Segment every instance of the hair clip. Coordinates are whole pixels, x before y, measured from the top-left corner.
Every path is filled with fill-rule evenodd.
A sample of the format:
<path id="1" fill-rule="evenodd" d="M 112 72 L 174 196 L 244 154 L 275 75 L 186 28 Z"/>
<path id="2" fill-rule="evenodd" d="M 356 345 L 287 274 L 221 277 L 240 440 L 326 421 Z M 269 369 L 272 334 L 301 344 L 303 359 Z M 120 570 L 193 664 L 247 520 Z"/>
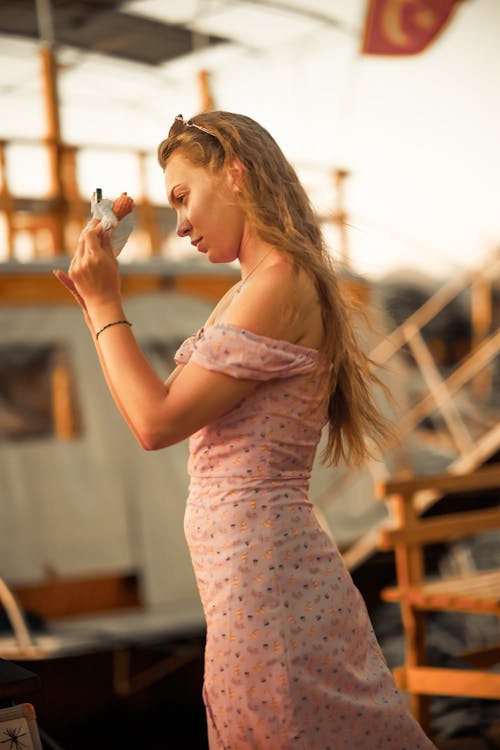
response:
<path id="1" fill-rule="evenodd" d="M 181 122 L 184 126 L 189 127 L 193 127 L 213 137 L 217 137 L 211 131 L 200 125 L 189 120 L 185 120 L 182 114 L 180 114 L 175 117 L 175 121 Z"/>

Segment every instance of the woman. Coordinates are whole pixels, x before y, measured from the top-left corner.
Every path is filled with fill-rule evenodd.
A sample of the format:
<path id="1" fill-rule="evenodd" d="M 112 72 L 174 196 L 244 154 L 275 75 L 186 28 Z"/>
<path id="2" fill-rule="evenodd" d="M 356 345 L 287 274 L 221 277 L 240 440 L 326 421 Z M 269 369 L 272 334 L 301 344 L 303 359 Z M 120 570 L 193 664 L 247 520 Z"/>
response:
<path id="1" fill-rule="evenodd" d="M 388 429 L 369 391 L 374 378 L 354 335 L 347 306 L 342 297 L 313 211 L 297 176 L 268 132 L 248 117 L 225 112 L 209 112 L 187 121 L 178 116 L 158 151 L 169 201 L 177 214 L 177 231 L 213 263 L 240 262 L 242 279 L 219 302 L 203 328 L 182 344 L 176 355 L 177 367 L 166 383 L 160 381 L 138 347 L 121 305 L 118 266 L 98 222 L 82 234 L 67 277 L 57 274 L 83 305 L 113 397 L 139 443 L 147 450 L 163 448 L 190 436 L 190 490 L 185 519 L 186 534 L 207 621 L 204 690 L 210 750 L 336 750 L 343 748 L 414 750 L 433 747 L 411 715 L 394 683 L 375 638 L 364 605 L 333 543 L 318 524 L 308 497 L 310 472 L 323 425 L 328 424 L 329 438 L 324 458 L 335 465 L 342 458 L 359 465 L 367 456 L 370 442 L 381 443 Z"/>

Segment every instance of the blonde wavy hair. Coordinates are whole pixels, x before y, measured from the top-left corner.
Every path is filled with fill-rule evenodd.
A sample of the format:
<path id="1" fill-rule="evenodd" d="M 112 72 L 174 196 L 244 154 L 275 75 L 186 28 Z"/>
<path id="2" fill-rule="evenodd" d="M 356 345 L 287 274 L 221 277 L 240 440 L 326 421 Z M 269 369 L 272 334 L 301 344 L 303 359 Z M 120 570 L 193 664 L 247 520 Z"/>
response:
<path id="1" fill-rule="evenodd" d="M 324 349 L 332 364 L 328 413 L 328 440 L 322 458 L 325 463 L 335 465 L 343 459 L 348 465 L 361 466 L 369 456 L 374 456 L 374 445 L 383 448 L 391 434 L 391 425 L 378 408 L 372 390 L 373 385 L 384 386 L 372 370 L 372 364 L 357 341 L 352 320 L 355 304 L 341 288 L 332 260 L 310 201 L 296 173 L 271 135 L 260 125 L 248 116 L 222 111 L 209 111 L 186 121 L 180 115 L 175 119 L 167 138 L 158 146 L 158 161 L 163 170 L 174 152 L 179 152 L 192 163 L 215 173 L 237 160 L 243 164 L 245 177 L 241 190 L 242 205 L 258 235 L 292 260 L 294 267 L 303 269 L 314 282 L 320 303 L 325 337 Z"/>

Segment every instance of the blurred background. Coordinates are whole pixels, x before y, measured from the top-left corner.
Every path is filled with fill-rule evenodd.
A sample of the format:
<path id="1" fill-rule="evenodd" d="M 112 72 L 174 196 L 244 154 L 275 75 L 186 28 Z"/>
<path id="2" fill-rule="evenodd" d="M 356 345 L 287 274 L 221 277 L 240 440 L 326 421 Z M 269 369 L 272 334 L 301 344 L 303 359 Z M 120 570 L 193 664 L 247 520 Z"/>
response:
<path id="1" fill-rule="evenodd" d="M 394 477 L 424 477 L 443 472 L 459 476 L 498 464 L 500 443 L 499 324 L 500 4 L 492 0 L 5 0 L 0 5 L 0 528 L 0 600 L 0 657 L 28 667 L 41 677 L 41 688 L 33 696 L 48 747 L 170 747 L 173 728 L 184 734 L 183 747 L 206 748 L 201 689 L 204 622 L 181 526 L 187 487 L 185 443 L 156 454 L 141 453 L 117 415 L 107 393 L 80 312 L 52 277 L 52 269 L 68 267 L 76 238 L 89 216 L 91 195 L 98 186 L 111 199 L 126 190 L 135 200 L 136 227 L 120 258 L 127 315 L 146 354 L 161 376 L 168 376 L 177 346 L 203 323 L 217 299 L 238 279 L 237 267 L 208 267 L 175 232 L 175 217 L 167 205 L 156 150 L 176 115 L 223 108 L 252 116 L 270 131 L 298 172 L 318 214 L 343 285 L 357 299 L 371 324 L 359 316 L 360 336 L 395 399 L 376 394 L 400 430 L 398 442 L 359 473 L 315 464 L 310 495 L 363 595 L 391 668 L 405 660 L 405 642 L 398 604 L 382 602 L 382 590 L 397 579 L 393 552 L 381 549 L 380 536 L 392 521 L 389 505 L 377 498 L 379 484 Z M 497 701 L 443 696 L 432 699 L 433 727 L 444 747 L 496 747 Z M 497 609 L 482 615 L 443 612 L 431 620 L 432 659 L 446 665 L 453 650 L 472 650 L 499 640 Z M 445 540 L 427 560 L 434 575 L 499 568 L 498 532 L 493 528 L 460 542 Z M 456 511 L 456 497 L 430 493 L 420 501 L 420 514 L 441 515 Z M 499 506 L 492 488 L 469 499 L 472 510 Z"/>
<path id="2" fill-rule="evenodd" d="M 162 175 L 156 164 L 156 148 L 179 111 L 187 117 L 209 106 L 247 113 L 268 128 L 301 174 L 319 211 L 331 220 L 338 203 L 337 170 L 348 171 L 344 180 L 348 261 L 356 271 L 378 277 L 399 267 L 442 278 L 464 267 L 472 267 L 497 245 L 500 219 L 496 201 L 500 156 L 496 143 L 500 117 L 498 82 L 498 4 L 493 0 L 466 0 L 456 3 L 421 3 L 420 14 L 430 13 L 429 37 L 433 33 L 432 6 L 443 26 L 419 54 L 413 54 L 411 34 L 417 32 L 391 11 L 385 54 L 377 54 L 377 29 L 373 31 L 374 54 L 361 53 L 367 13 L 367 0 L 264 2 L 216 0 L 105 2 L 4 1 L 1 9 L 0 96 L 5 157 L 12 197 L 45 198 L 53 192 L 47 152 L 39 142 L 57 136 L 67 149 L 74 146 L 76 190 L 86 204 L 98 181 L 108 195 L 126 190 L 157 205 L 164 205 Z M 143 257 L 151 252 L 173 254 L 175 241 L 162 235 L 152 250 L 138 235 L 128 250 L 129 257 Z M 40 38 L 57 43 L 56 71 L 42 69 Z M 32 250 L 26 237 L 14 237 L 15 257 L 30 257 Z M 50 108 L 50 73 L 57 73 L 57 123 Z M 330 226 L 332 251 L 339 253 L 342 244 Z M 12 251 L 4 236 L 0 244 L 4 260 Z"/>

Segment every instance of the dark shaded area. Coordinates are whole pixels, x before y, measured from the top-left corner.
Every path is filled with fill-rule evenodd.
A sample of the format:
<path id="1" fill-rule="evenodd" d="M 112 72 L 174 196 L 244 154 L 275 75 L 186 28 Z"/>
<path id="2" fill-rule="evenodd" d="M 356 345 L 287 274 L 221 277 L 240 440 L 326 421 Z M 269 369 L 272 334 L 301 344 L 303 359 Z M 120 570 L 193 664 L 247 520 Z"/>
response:
<path id="1" fill-rule="evenodd" d="M 473 337 L 473 330 L 471 320 L 472 301 L 470 288 L 466 288 L 444 306 L 421 330 L 422 337 L 430 348 L 437 365 L 445 370 L 452 367 L 470 351 Z M 440 289 L 440 284 L 434 279 L 411 278 L 411 273 L 404 276 L 398 274 L 390 275 L 377 283 L 377 294 L 380 300 L 380 304 L 390 319 L 392 327 L 396 328 L 405 322 L 431 298 Z M 491 292 L 491 310 L 492 314 L 491 333 L 500 326 L 500 287 L 492 283 Z M 402 350 L 408 358 L 412 358 L 408 347 L 404 346 Z"/>
<path id="2" fill-rule="evenodd" d="M 174 740 L 182 737 L 182 747 L 203 749 L 207 747 L 205 712 L 201 696 L 204 635 L 200 635 L 126 647 L 132 675 L 138 675 L 163 660 L 187 653 L 186 663 L 179 666 L 150 686 L 124 698 L 119 698 L 113 690 L 113 650 L 103 645 L 102 651 L 60 658 L 15 662 L 11 663 L 29 670 L 40 678 L 41 688 L 33 692 L 27 692 L 22 699 L 31 702 L 35 706 L 44 748 L 52 748 L 51 741 L 64 750 L 86 750 L 91 747 L 97 750 L 144 748 L 158 750 L 175 746 Z"/>
<path id="3" fill-rule="evenodd" d="M 18 343 L 0 347 L 0 440 L 19 440 L 52 436 L 54 431 L 51 376 L 57 353 L 57 347 Z"/>
<path id="4" fill-rule="evenodd" d="M 122 2 L 115 0 L 52 0 L 52 9 L 55 43 L 104 54 L 145 64 L 155 65 L 192 52 L 192 33 L 188 28 L 119 12 Z M 0 4 L 0 33 L 31 38 L 40 39 L 34 0 L 3 0 Z M 213 45 L 227 40 L 214 36 L 207 36 L 206 45 Z"/>
<path id="5" fill-rule="evenodd" d="M 472 337 L 470 301 L 468 292 L 462 292 L 434 316 L 421 330 L 421 335 L 431 350 L 438 366 L 448 367 L 454 364 L 469 352 Z M 382 305 L 395 327 L 399 326 L 424 305 L 439 287 L 435 282 L 419 283 L 406 279 L 397 281 L 391 280 L 382 280 L 378 285 L 377 290 L 380 295 Z M 401 349 L 408 359 L 413 360 L 409 349 L 406 345 Z"/>

